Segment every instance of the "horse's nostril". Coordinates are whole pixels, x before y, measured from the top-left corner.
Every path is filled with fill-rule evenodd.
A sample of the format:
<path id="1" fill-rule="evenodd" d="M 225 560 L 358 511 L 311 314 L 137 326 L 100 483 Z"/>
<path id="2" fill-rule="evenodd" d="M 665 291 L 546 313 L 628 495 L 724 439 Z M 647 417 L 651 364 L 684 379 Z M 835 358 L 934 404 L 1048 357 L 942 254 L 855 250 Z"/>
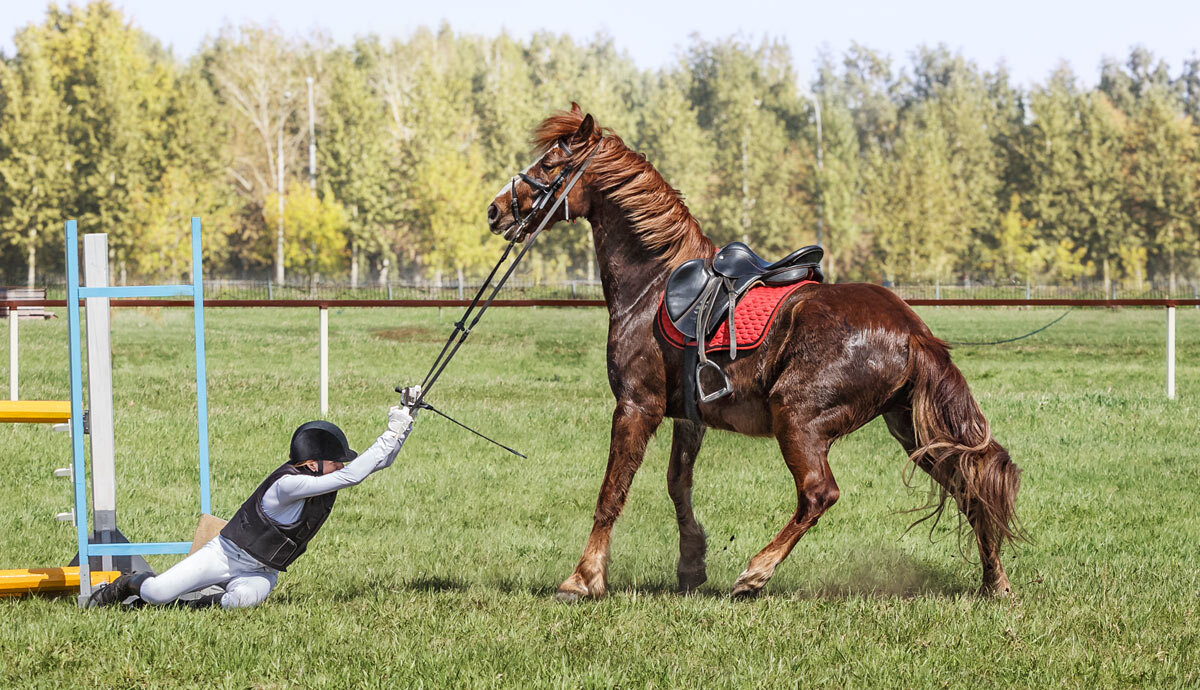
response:
<path id="1" fill-rule="evenodd" d="M 494 203 L 490 204 L 487 210 L 487 218 L 489 223 L 494 223 L 498 218 L 499 214 L 499 210 Z"/>

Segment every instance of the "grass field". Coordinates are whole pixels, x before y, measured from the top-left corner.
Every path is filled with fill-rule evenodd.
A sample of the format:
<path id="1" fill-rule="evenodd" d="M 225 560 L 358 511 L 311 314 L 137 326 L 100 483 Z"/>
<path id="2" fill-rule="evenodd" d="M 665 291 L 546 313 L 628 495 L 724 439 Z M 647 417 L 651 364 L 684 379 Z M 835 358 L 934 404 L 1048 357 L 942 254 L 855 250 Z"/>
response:
<path id="1" fill-rule="evenodd" d="M 1016 595 L 1010 602 L 977 598 L 978 566 L 960 559 L 951 525 L 903 533 L 925 496 L 902 486 L 903 454 L 878 420 L 834 447 L 831 460 L 842 498 L 798 546 L 757 601 L 730 601 L 726 592 L 749 558 L 773 536 L 795 509 L 793 486 L 773 441 L 710 433 L 696 472 L 695 504 L 709 535 L 709 583 L 692 597 L 673 594 L 677 533 L 665 481 L 670 422 L 653 441 L 616 530 L 608 598 L 569 607 L 551 598 L 580 555 L 606 460 L 611 399 L 604 376 L 604 310 L 496 310 L 489 313 L 432 397 L 439 406 L 529 454 L 522 462 L 434 417 L 422 417 L 395 466 L 342 496 L 328 525 L 263 606 L 243 611 L 77 610 L 72 598 L 0 600 L 0 687 L 490 687 L 1200 687 L 1200 519 L 1196 505 L 1200 485 L 1200 310 L 1179 310 L 1178 401 L 1164 399 L 1164 316 L 1161 310 L 1077 311 L 1042 335 L 1003 347 L 961 347 L 954 352 L 995 431 L 1025 472 L 1018 507 L 1034 541 L 1005 557 Z M 116 310 L 114 336 L 120 525 L 135 540 L 189 539 L 197 517 L 193 372 L 188 310 Z M 291 429 L 317 414 L 316 310 L 210 310 L 207 315 L 214 513 L 228 517 L 268 471 L 283 460 Z M 393 384 L 419 381 L 458 312 L 367 309 L 331 312 L 331 419 L 344 427 L 356 448 L 366 446 L 382 428 Z M 73 554 L 74 529 L 52 517 L 69 505 L 69 487 L 50 473 L 68 462 L 68 440 L 44 427 L 0 425 L 0 568 L 63 565 Z M 67 397 L 65 320 L 21 324 L 22 398 Z M 982 341 L 1026 332 L 1054 318 L 1052 311 L 941 309 L 920 311 L 938 336 Z"/>

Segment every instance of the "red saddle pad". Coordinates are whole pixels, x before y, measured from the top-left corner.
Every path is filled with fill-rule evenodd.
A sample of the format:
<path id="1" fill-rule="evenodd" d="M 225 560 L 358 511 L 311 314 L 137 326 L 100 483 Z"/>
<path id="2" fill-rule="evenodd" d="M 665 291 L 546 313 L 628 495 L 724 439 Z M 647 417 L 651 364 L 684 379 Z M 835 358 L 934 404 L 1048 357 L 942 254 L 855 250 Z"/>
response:
<path id="1" fill-rule="evenodd" d="M 751 288 L 735 307 L 735 329 L 737 334 L 739 350 L 754 349 L 762 343 L 772 324 L 782 301 L 800 287 L 805 285 L 816 284 L 816 281 L 804 281 L 794 284 L 779 286 L 762 285 Z M 656 319 L 656 326 L 667 342 L 680 350 L 696 341 L 687 341 L 683 335 L 671 322 L 666 313 L 665 307 L 660 298 L 660 305 Z M 729 349 L 728 319 L 726 316 L 712 338 L 706 342 L 706 353 Z"/>

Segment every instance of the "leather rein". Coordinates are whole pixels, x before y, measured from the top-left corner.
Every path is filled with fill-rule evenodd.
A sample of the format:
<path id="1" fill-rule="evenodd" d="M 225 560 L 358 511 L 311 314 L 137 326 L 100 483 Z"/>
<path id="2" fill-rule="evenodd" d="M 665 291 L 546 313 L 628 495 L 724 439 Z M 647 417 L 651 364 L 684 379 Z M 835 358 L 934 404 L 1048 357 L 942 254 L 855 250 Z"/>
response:
<path id="1" fill-rule="evenodd" d="M 405 397 L 404 403 L 412 407 L 414 414 L 420 409 L 428 409 L 490 442 L 522 458 L 527 458 L 523 454 L 482 434 L 429 405 L 424 399 L 516 268 L 528 252 L 561 204 L 566 204 L 569 193 L 581 178 L 600 147 L 603 136 L 576 171 L 568 163 L 548 184 L 526 174 L 537 161 L 513 178 L 510 184 L 510 194 L 514 223 L 504 234 L 515 231 L 500 258 L 476 293 L 460 319 L 454 324 L 454 328 L 421 385 L 421 393 L 413 400 L 407 400 L 407 389 L 398 386 L 394 389 Z M 507 270 L 495 285 L 491 285 L 499 269 L 505 262 L 531 221 L 542 211 L 545 211 L 541 221 L 528 238 Z M 515 186 L 517 176 L 538 193 L 527 213 L 521 216 Z M 557 144 L 569 157 L 573 152 L 560 140 Z M 490 285 L 492 290 L 484 301 L 483 295 Z M 564 182 L 572 172 L 576 172 L 564 186 Z M 474 311 L 474 318 L 467 323 Z M 561 186 L 563 190 L 555 196 Z M 565 212 L 569 215 L 569 205 Z"/>

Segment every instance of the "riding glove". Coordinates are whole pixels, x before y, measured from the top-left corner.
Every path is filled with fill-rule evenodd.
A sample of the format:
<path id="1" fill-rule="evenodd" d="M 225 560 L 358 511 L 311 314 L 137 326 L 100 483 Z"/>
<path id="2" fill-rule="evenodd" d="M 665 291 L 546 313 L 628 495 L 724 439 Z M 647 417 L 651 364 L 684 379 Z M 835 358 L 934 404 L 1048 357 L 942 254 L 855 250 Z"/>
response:
<path id="1" fill-rule="evenodd" d="M 403 438 L 407 433 L 411 427 L 413 420 L 410 410 L 406 407 L 398 406 L 394 406 L 389 409 L 388 418 L 388 430 Z"/>

